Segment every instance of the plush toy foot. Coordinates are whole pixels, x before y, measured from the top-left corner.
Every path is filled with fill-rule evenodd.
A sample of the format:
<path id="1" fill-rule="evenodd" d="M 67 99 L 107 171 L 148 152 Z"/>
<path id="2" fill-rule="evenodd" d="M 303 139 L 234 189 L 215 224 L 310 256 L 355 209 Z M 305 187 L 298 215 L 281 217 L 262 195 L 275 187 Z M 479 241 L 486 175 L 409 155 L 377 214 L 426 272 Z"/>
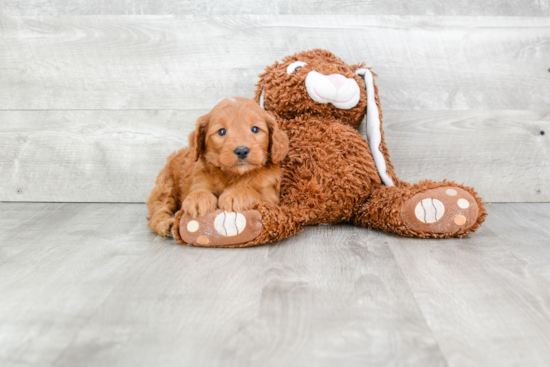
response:
<path id="1" fill-rule="evenodd" d="M 187 214 L 182 214 L 179 224 L 179 232 L 180 236 L 173 236 L 176 238 L 181 237 L 182 241 L 193 246 L 214 247 L 221 247 L 244 243 L 255 239 L 260 234 L 262 227 L 261 214 L 255 210 L 250 210 L 238 213 L 219 210 L 201 217 L 194 218 Z"/>
<path id="2" fill-rule="evenodd" d="M 422 193 L 417 194 L 406 201 L 401 208 L 401 216 L 404 223 L 410 229 L 418 232 L 442 234 L 452 234 L 462 231 L 466 231 L 475 224 L 478 218 L 479 210 L 476 200 L 471 194 L 459 187 L 441 187 L 428 190 Z"/>

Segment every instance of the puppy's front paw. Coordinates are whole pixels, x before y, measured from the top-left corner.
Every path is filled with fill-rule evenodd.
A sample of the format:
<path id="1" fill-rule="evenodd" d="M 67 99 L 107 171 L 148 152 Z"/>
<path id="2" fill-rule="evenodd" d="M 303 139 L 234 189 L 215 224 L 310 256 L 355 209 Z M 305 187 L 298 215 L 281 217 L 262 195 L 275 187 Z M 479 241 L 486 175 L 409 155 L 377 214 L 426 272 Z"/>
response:
<path id="1" fill-rule="evenodd" d="M 195 218 L 198 216 L 203 216 L 216 210 L 217 203 L 217 199 L 211 192 L 205 191 L 197 191 L 189 194 L 183 202 L 182 205 L 182 210 L 186 213 L 190 215 Z"/>
<path id="2" fill-rule="evenodd" d="M 255 199 L 252 195 L 248 195 L 242 192 L 230 191 L 232 192 L 225 192 L 219 197 L 218 204 L 219 208 L 225 211 L 230 212 L 240 212 L 245 210 L 249 207 L 256 203 Z"/>
<path id="3" fill-rule="evenodd" d="M 171 218 L 163 221 L 158 224 L 157 229 L 158 229 L 158 233 L 165 237 L 173 237 L 172 232 L 172 226 L 174 222 L 174 218 L 173 217 Z"/>

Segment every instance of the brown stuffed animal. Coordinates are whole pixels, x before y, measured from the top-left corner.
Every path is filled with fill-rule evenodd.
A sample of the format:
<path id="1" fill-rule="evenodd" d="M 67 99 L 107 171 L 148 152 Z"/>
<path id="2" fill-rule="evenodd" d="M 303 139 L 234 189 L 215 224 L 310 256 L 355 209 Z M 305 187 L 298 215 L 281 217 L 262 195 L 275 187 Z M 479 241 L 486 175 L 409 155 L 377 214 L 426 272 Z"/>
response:
<path id="1" fill-rule="evenodd" d="M 255 99 L 266 110 L 278 116 L 279 125 L 287 134 L 290 140 L 290 150 L 282 165 L 281 197 L 279 205 L 258 205 L 242 213 L 248 220 L 232 233 L 240 235 L 229 239 L 222 230 L 215 233 L 213 222 L 222 220 L 219 212 L 202 217 L 188 226 L 192 218 L 178 212 L 172 233 L 179 242 L 197 244 L 193 239 L 199 236 L 214 236 L 208 246 L 241 247 L 259 245 L 283 239 L 301 231 L 305 225 L 346 222 L 412 237 L 433 238 L 461 237 L 477 230 L 487 215 L 481 200 L 473 189 L 450 181 L 435 182 L 428 180 L 412 185 L 398 179 L 391 163 L 382 128 L 382 114 L 377 88 L 373 79 L 373 73 L 362 64 L 349 65 L 328 51 L 317 49 L 291 55 L 265 69 L 257 85 Z M 356 129 L 365 119 L 368 143 Z M 238 240 L 243 235 L 254 240 L 242 243 Z"/>

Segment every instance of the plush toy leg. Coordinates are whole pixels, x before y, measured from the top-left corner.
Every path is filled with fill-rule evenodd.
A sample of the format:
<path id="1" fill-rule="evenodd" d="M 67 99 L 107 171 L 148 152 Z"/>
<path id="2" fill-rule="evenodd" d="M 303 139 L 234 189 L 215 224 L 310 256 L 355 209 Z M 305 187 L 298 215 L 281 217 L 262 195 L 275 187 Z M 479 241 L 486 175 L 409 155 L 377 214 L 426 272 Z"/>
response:
<path id="1" fill-rule="evenodd" d="M 355 223 L 364 227 L 374 228 L 411 237 L 432 238 L 439 238 L 462 237 L 477 230 L 487 215 L 482 201 L 473 189 L 449 181 L 435 182 L 427 180 L 412 186 L 390 187 L 382 186 L 373 192 L 366 203 L 361 207 L 354 221 Z"/>
<path id="2" fill-rule="evenodd" d="M 302 231 L 302 224 L 307 217 L 303 208 L 268 205 L 256 205 L 253 209 L 238 213 L 229 213 L 218 210 L 203 217 L 193 218 L 179 211 L 176 215 L 172 231 L 174 237 L 179 243 L 207 247 L 246 247 L 258 245 L 280 240 Z"/>

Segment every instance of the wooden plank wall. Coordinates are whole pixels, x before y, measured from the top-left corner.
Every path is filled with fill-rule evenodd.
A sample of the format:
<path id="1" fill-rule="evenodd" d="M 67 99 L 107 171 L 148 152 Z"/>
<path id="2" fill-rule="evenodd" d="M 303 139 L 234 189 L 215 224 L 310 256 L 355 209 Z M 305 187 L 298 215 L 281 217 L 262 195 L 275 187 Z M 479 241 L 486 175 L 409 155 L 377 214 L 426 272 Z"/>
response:
<path id="1" fill-rule="evenodd" d="M 384 110 L 386 134 L 393 162 L 400 177 L 412 183 L 424 178 L 453 179 L 476 187 L 488 202 L 550 202 L 550 0 L 528 2 L 463 0 L 445 3 L 438 1 L 265 1 L 163 1 L 157 0 L 85 1 L 6 0 L 0 6 L 0 201 L 135 202 L 144 202 L 167 155 L 185 144 L 196 118 L 226 96 L 252 96 L 258 73 L 267 65 L 297 51 L 314 48 L 327 48 L 349 63 L 364 61 L 380 75 L 377 80 Z"/>

